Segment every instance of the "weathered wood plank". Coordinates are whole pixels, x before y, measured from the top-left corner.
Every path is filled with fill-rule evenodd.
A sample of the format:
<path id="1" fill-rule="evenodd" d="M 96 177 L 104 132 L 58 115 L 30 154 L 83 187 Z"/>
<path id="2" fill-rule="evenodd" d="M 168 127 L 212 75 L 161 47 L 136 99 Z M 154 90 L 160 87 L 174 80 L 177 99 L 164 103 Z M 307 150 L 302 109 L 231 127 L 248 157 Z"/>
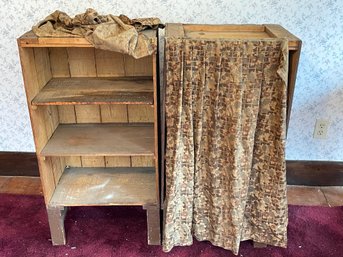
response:
<path id="1" fill-rule="evenodd" d="M 99 105 L 75 105 L 76 122 L 79 123 L 100 123 L 101 121 L 100 109 Z"/>
<path id="2" fill-rule="evenodd" d="M 49 81 L 47 84 L 32 101 L 32 105 L 60 105 L 89 104 L 153 104 L 153 82 L 150 77 L 128 78 L 93 78 L 55 78 Z"/>
<path id="3" fill-rule="evenodd" d="M 105 159 L 105 167 L 131 167 L 131 162 L 130 157 L 122 156 L 116 156 L 114 157 L 110 156 L 106 156 Z M 144 166 L 139 166 L 142 167 L 146 167 Z"/>
<path id="4" fill-rule="evenodd" d="M 125 76 L 124 57 L 125 56 L 121 53 L 117 53 L 117 52 L 101 50 L 99 49 L 95 49 L 95 55 L 97 71 L 97 76 L 100 77 L 121 77 Z"/>
<path id="5" fill-rule="evenodd" d="M 44 156 L 146 156 L 150 156 L 154 155 L 154 133 L 153 126 L 149 124 L 134 124 L 130 125 L 120 124 L 116 125 L 112 124 L 79 124 L 71 125 L 59 125 L 54 134 L 41 153 Z"/>
<path id="6" fill-rule="evenodd" d="M 59 105 L 61 106 L 57 106 L 58 110 L 59 118 L 59 122 L 63 124 L 76 123 L 76 119 L 75 108 L 73 105 Z"/>
<path id="7" fill-rule="evenodd" d="M 152 204 L 156 203 L 154 181 L 154 171 L 150 168 L 71 168 L 65 170 L 58 184 L 49 205 L 58 206 L 65 206 L 116 205 L 139 205 Z"/>
<path id="8" fill-rule="evenodd" d="M 124 55 L 125 77 L 126 76 L 152 76 L 153 74 L 152 60 L 152 56 L 149 56 L 138 59 L 136 59 L 130 56 L 126 55 Z"/>
<path id="9" fill-rule="evenodd" d="M 67 48 L 67 50 L 69 62 L 70 73 L 71 77 L 95 77 L 96 75 L 95 57 L 94 48 Z"/>
<path id="10" fill-rule="evenodd" d="M 128 122 L 130 123 L 143 122 L 147 123 L 152 122 L 153 124 L 154 120 L 154 108 L 150 106 L 144 105 L 128 105 Z"/>
<path id="11" fill-rule="evenodd" d="M 54 77 L 70 77 L 70 73 L 68 59 L 67 49 L 65 48 L 49 48 L 50 63 L 52 75 Z"/>
<path id="12" fill-rule="evenodd" d="M 100 105 L 101 111 L 101 115 L 102 123 L 124 123 L 128 122 L 128 118 L 127 105 Z"/>

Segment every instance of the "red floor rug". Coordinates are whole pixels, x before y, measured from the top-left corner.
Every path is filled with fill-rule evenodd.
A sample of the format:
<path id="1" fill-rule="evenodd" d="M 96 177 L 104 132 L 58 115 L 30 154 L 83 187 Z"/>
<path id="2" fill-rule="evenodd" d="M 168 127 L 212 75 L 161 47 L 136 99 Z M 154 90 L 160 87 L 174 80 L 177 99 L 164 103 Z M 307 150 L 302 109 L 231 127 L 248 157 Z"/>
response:
<path id="1" fill-rule="evenodd" d="M 161 247 L 157 246 L 148 246 L 146 236 L 146 222 L 145 211 L 138 207 L 76 207 L 71 209 L 68 214 L 65 223 L 67 234 L 67 246 L 52 247 L 51 243 L 47 217 L 42 197 L 34 196 L 23 196 L 0 194 L 0 257 L 44 256 L 59 257 L 79 257 L 83 256 L 112 257 L 176 256 L 187 257 L 195 256 L 200 257 L 234 256 L 231 252 L 214 246 L 207 242 L 199 242 L 195 240 L 193 245 L 189 247 L 176 247 L 168 254 L 162 252 Z M 334 256 L 343 256 L 343 208 L 289 206 L 289 225 L 288 234 L 289 242 L 287 250 L 275 247 L 269 247 L 262 249 L 254 249 L 250 242 L 242 242 L 238 257 L 290 256 L 294 257 L 301 256 L 325 257 Z"/>

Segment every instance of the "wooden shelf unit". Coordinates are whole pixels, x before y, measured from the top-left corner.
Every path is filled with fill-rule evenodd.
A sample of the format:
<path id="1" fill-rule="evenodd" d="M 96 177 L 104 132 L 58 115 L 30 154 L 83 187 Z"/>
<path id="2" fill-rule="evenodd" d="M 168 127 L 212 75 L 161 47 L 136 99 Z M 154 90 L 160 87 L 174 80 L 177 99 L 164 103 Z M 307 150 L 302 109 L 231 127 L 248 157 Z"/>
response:
<path id="1" fill-rule="evenodd" d="M 148 236 L 148 244 L 160 244 L 160 223 L 158 133 L 157 115 L 158 109 L 156 71 L 156 54 L 137 60 L 125 54 L 96 49 L 83 38 L 37 38 L 32 32 L 28 32 L 18 39 L 19 50 L 25 87 L 45 201 L 47 209 L 53 245 L 62 245 L 66 243 L 64 218 L 69 206 L 140 205 L 147 210 Z M 156 33 L 148 32 L 152 39 L 156 41 Z"/>

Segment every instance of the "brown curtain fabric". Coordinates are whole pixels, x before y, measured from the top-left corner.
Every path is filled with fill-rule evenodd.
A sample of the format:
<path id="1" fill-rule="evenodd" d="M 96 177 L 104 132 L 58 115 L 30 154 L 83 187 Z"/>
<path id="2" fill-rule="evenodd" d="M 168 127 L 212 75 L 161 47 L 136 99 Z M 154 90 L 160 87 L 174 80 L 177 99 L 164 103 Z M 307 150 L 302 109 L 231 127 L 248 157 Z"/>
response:
<path id="1" fill-rule="evenodd" d="M 284 247 L 287 243 L 287 211 L 285 165 L 285 145 L 288 60 L 288 45 L 286 40 L 277 39 L 259 40 L 198 40 L 167 38 L 165 54 L 166 68 L 166 113 L 167 139 L 166 162 L 166 193 L 163 249 L 168 252 L 176 245 L 191 245 L 193 236 L 199 240 L 207 240 L 218 246 L 231 250 L 238 255 L 240 241 L 251 239 L 257 242 Z"/>
<path id="2" fill-rule="evenodd" d="M 33 32 L 39 37 L 85 37 L 96 48 L 118 52 L 130 55 L 136 58 L 141 58 L 150 55 L 156 51 L 156 37 L 150 38 L 141 31 L 148 30 L 156 30 L 160 27 L 164 27 L 159 18 L 150 18 L 130 19 L 124 15 L 117 16 L 111 15 L 99 15 L 94 9 L 88 8 L 85 13 L 79 14 L 72 18 L 65 13 L 57 10 L 45 18 L 32 28 Z"/>

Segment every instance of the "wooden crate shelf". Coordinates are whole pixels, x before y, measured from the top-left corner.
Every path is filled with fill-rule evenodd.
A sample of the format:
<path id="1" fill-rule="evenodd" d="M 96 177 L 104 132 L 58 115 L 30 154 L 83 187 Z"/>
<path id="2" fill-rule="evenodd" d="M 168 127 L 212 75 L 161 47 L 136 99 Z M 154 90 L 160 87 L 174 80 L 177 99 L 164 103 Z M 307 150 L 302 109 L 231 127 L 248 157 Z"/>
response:
<path id="1" fill-rule="evenodd" d="M 43 149 L 40 155 L 43 156 L 124 156 L 154 156 L 154 129 L 153 124 L 71 124 L 66 125 L 59 125 L 54 133 Z"/>
<path id="2" fill-rule="evenodd" d="M 49 205 L 56 206 L 87 206 L 130 205 L 130 206 L 152 204 L 156 202 L 155 195 L 155 173 L 154 168 L 138 168 L 127 167 L 123 168 L 69 168 L 65 169 L 57 185 Z"/>
<path id="3" fill-rule="evenodd" d="M 52 78 L 42 89 L 32 101 L 32 105 L 59 105 L 100 104 L 142 104 L 153 105 L 153 81 L 151 77 L 117 77 L 113 78 L 85 77 L 79 78 Z"/>

